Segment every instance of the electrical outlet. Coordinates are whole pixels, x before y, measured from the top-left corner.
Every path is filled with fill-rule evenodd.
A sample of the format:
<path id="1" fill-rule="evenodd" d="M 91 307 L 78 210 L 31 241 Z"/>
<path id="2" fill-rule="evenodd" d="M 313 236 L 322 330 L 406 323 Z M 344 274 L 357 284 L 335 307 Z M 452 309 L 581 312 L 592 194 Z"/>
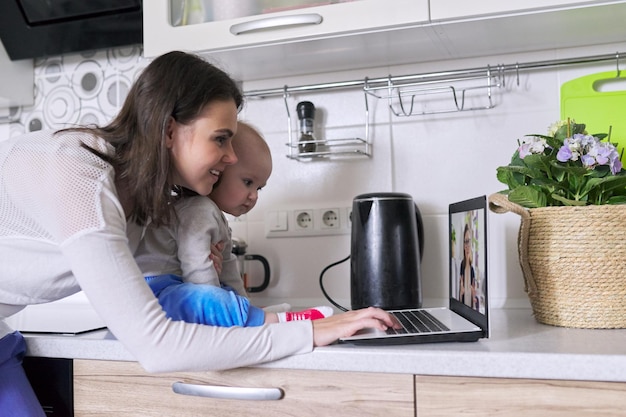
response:
<path id="1" fill-rule="evenodd" d="M 319 210 L 321 220 L 320 223 L 320 229 L 340 229 L 340 210 L 337 208 L 332 208 L 330 209 L 323 209 Z"/>
<path id="2" fill-rule="evenodd" d="M 297 230 L 310 231 L 314 230 L 314 214 L 313 210 L 305 209 L 307 210 L 294 210 L 294 221 L 295 229 Z"/>
<path id="3" fill-rule="evenodd" d="M 336 235 L 345 235 L 351 233 L 350 207 L 335 206 L 331 208 L 293 209 L 277 209 L 266 212 L 265 228 L 267 238 L 284 237 L 306 237 Z"/>

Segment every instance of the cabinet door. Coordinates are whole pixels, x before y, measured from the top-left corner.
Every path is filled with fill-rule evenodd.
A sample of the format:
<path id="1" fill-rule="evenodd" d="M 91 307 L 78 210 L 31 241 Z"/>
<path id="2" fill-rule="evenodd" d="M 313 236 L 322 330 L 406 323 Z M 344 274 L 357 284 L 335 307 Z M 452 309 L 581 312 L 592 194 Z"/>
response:
<path id="1" fill-rule="evenodd" d="M 170 14 L 170 0 L 152 0 L 143 2 L 144 32 L 144 56 L 155 56 L 176 49 L 209 52 L 261 45 L 289 43 L 296 41 L 317 39 L 347 34 L 363 33 L 369 31 L 387 29 L 428 22 L 429 17 L 428 0 L 363 0 L 263 14 L 234 19 L 220 20 L 182 26 L 172 26 Z M 297 23 L 299 19 L 303 19 L 301 23 Z M 320 18 L 311 20 L 315 16 Z"/>
<path id="2" fill-rule="evenodd" d="M 626 383 L 546 380 L 459 377 L 416 376 L 416 401 L 417 417 L 440 417 L 447 416 L 482 417 L 486 416 L 499 417 L 554 417 L 623 416 L 626 408 Z"/>
<path id="3" fill-rule="evenodd" d="M 11 61 L 2 43 L 0 41 L 0 81 L 0 109 L 23 105 L 32 105 L 34 101 L 34 68 L 32 59 Z M 5 116 L 0 111 L 0 120 L 3 120 Z"/>
<path id="4" fill-rule="evenodd" d="M 430 2 L 431 18 L 433 21 L 464 18 L 475 16 L 504 15 L 535 10 L 534 11 L 554 9 L 560 9 L 579 6 L 587 6 L 594 3 L 611 3 L 611 1 L 597 0 L 593 1 L 585 0 L 514 0 L 507 1 L 497 0 L 474 0 L 470 2 L 463 0 L 434 0 Z M 620 3 L 620 0 L 614 0 L 613 3 Z"/>
<path id="5" fill-rule="evenodd" d="M 108 361 L 74 360 L 74 407 L 76 416 L 118 416 L 122 415 L 143 416 L 175 416 L 179 417 L 204 415 L 211 416 L 340 416 L 344 417 L 387 416 L 414 416 L 413 376 L 408 374 L 387 374 L 247 368 L 218 372 L 205 372 L 158 374 L 147 374 L 137 363 Z M 259 388 L 279 388 L 283 393 L 282 399 L 257 401 L 247 400 L 206 398 L 173 393 L 172 386 L 176 382 L 208 386 Z"/>
<path id="6" fill-rule="evenodd" d="M 478 0 L 469 2 L 462 0 L 432 0 L 431 5 L 431 23 L 441 47 L 449 53 L 449 58 L 456 58 L 544 50 L 619 42 L 624 41 L 624 17 L 626 13 L 626 0 L 604 1 L 554 0 L 503 1 L 493 0 Z M 603 22 L 595 30 L 583 31 L 573 29 L 590 26 L 593 22 Z"/>

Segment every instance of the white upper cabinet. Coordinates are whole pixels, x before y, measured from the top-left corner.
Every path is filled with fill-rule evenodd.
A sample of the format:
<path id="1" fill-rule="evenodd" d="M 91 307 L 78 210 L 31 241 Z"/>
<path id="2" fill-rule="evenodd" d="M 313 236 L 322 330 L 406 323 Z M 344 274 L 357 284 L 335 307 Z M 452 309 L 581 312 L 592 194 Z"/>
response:
<path id="1" fill-rule="evenodd" d="M 428 0 L 364 0 L 343 2 L 331 1 L 317 1 L 313 3 L 325 5 L 277 11 L 270 9 L 247 9 L 248 0 L 214 0 L 197 2 L 205 5 L 204 9 L 193 12 L 186 25 L 181 25 L 180 0 L 144 0 L 144 54 L 150 58 L 175 49 L 201 52 L 213 57 L 231 72 L 243 79 L 259 78 L 354 68 L 378 62 L 383 65 L 390 57 L 392 45 L 402 46 L 408 39 L 397 38 L 399 29 L 429 24 Z M 237 5 L 241 14 L 252 12 L 252 16 L 228 18 L 237 12 L 217 11 L 223 3 Z M 433 49 L 428 36 L 424 36 L 418 43 L 429 49 Z M 259 4 L 271 2 L 271 0 L 257 0 L 250 3 Z M 202 23 L 195 23 L 199 20 L 209 20 Z"/>
<path id="2" fill-rule="evenodd" d="M 2 109 L 24 105 L 32 105 L 34 101 L 34 67 L 32 59 L 15 61 L 10 60 L 2 43 L 0 41 L 0 108 Z M 0 124 L 11 117 L 3 114 L 6 112 L 0 112 Z"/>
<path id="3" fill-rule="evenodd" d="M 451 58 L 571 47 L 622 42 L 626 40 L 626 0 L 591 1 L 573 0 L 513 0 L 509 1 L 495 0 L 430 0 L 431 24 L 438 42 Z"/>
<path id="4" fill-rule="evenodd" d="M 505 1 L 499 0 L 431 0 L 430 5 L 431 20 L 434 21 L 493 15 L 499 16 L 524 12 L 524 13 L 560 9 L 567 9 L 577 7 L 585 7 L 593 5 L 612 3 L 620 3 L 620 1 L 588 0 L 509 0 Z"/>
<path id="5" fill-rule="evenodd" d="M 345 2 L 331 1 L 313 1 L 293 0 L 285 2 L 265 0 L 152 0 L 145 2 L 144 11 L 146 55 L 153 56 L 184 45 L 190 49 L 198 51 L 217 51 L 227 49 L 315 39 L 331 36 L 360 33 L 373 30 L 391 29 L 417 23 L 427 23 L 429 19 L 428 0 L 358 0 Z M 300 3 L 300 6 L 278 8 L 274 7 L 264 8 L 263 3 Z M 178 5 L 187 5 L 185 16 L 181 16 L 183 12 Z M 310 3 L 327 5 L 314 7 Z"/>
<path id="6" fill-rule="evenodd" d="M 153 57 L 172 50 L 198 51 L 242 81 L 278 77 L 469 57 L 621 42 L 626 41 L 626 0 L 585 1 L 576 0 L 296 0 L 144 0 L 144 54 Z M 294 7 L 274 7 L 286 4 L 300 4 Z"/>

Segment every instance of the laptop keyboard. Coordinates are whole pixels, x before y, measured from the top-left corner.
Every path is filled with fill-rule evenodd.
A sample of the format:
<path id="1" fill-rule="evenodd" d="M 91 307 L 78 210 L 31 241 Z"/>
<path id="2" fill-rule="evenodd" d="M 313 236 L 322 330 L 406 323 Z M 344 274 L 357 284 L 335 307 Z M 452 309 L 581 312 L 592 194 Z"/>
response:
<path id="1" fill-rule="evenodd" d="M 398 334 L 417 333 L 434 332 L 447 331 L 450 329 L 426 311 L 420 310 L 406 310 L 404 311 L 396 311 L 390 313 L 395 317 L 396 317 L 403 327 L 400 329 L 388 328 L 386 332 L 388 334 Z"/>

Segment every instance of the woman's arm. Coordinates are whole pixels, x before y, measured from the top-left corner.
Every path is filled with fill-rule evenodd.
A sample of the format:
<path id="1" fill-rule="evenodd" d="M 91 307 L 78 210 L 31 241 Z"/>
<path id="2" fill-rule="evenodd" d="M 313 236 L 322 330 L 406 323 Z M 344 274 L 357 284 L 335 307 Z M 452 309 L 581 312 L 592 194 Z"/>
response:
<path id="1" fill-rule="evenodd" d="M 310 321 L 279 326 L 240 328 L 228 328 L 200 325 L 168 320 L 160 305 L 145 282 L 130 252 L 124 231 L 123 218 L 116 227 L 87 234 L 64 245 L 63 251 L 79 284 L 94 308 L 103 319 L 111 331 L 148 371 L 158 372 L 192 370 L 217 370 L 251 365 L 274 360 L 293 354 L 310 352 L 313 347 L 312 327 Z"/>

